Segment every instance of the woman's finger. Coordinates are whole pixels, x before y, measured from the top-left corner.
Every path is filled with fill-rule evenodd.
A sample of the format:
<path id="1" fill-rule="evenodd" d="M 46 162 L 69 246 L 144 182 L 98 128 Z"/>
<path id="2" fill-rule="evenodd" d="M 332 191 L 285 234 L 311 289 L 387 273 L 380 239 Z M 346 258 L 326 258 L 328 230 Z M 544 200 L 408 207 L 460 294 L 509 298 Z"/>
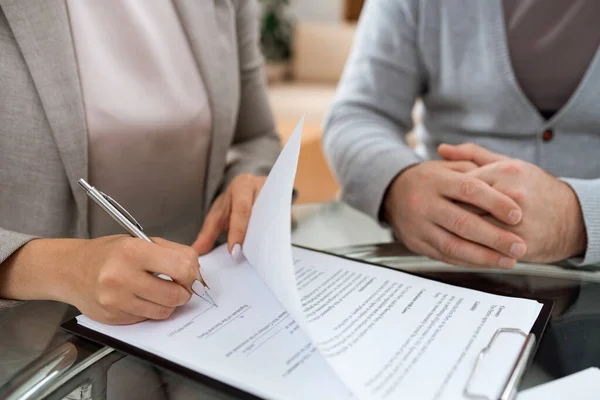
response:
<path id="1" fill-rule="evenodd" d="M 136 278 L 131 284 L 131 290 L 137 297 L 168 308 L 181 306 L 187 303 L 191 297 L 191 292 L 187 291 L 182 285 L 160 278 L 150 274 L 144 274 Z"/>
<path id="2" fill-rule="evenodd" d="M 249 182 L 238 185 L 234 191 L 232 191 L 231 202 L 231 212 L 229 215 L 229 223 L 228 248 L 231 254 L 235 245 L 242 246 L 246 233 L 248 224 L 252 210 L 255 193 L 255 185 Z"/>
<path id="3" fill-rule="evenodd" d="M 193 249 L 200 255 L 208 253 L 213 248 L 216 241 L 223 228 L 223 215 L 225 210 L 227 193 L 215 200 L 215 201 L 206 217 L 201 230 L 197 237 L 196 241 L 192 245 Z"/>
<path id="4" fill-rule="evenodd" d="M 96 320 L 99 322 L 111 325 L 130 325 L 138 323 L 148 319 L 147 318 L 127 313 L 121 310 L 113 309 L 110 310 L 104 309 L 101 314 L 99 318 L 97 316 Z"/>
<path id="5" fill-rule="evenodd" d="M 143 266 L 143 271 L 152 274 L 162 275 L 167 277 L 189 291 L 193 283 L 199 277 L 199 266 L 197 254 L 193 249 L 187 249 L 183 251 L 179 248 L 175 249 L 150 243 L 141 240 L 139 244 L 138 262 L 140 266 Z M 136 281 L 138 276 L 124 275 L 131 281 Z"/>
<path id="6" fill-rule="evenodd" d="M 163 320 L 169 317 L 175 309 L 175 307 L 169 307 L 157 304 L 147 300 L 135 296 L 131 296 L 133 297 L 121 305 L 123 311 L 129 314 L 136 316 L 154 320 Z"/>

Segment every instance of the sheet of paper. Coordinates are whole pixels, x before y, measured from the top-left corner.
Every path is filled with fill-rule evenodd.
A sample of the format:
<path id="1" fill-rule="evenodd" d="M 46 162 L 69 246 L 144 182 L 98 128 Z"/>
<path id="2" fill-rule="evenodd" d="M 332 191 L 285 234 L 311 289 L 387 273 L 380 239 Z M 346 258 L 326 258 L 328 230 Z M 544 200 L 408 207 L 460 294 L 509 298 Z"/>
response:
<path id="1" fill-rule="evenodd" d="M 261 280 L 255 271 L 245 262 L 234 264 L 226 247 L 222 246 L 200 259 L 204 275 L 211 286 L 213 297 L 220 307 L 214 308 L 195 296 L 187 305 L 178 309 L 167 321 L 147 321 L 129 326 L 113 326 L 101 324 L 81 315 L 77 319 L 80 324 L 177 363 L 188 368 L 264 398 L 277 399 L 306 399 L 310 398 L 349 399 L 354 398 L 314 346 Z"/>
<path id="2" fill-rule="evenodd" d="M 281 152 L 255 202 L 249 222 L 243 246 L 243 254 L 265 283 L 289 312 L 296 318 L 301 314 L 292 263 L 291 242 L 291 208 L 293 188 L 301 145 L 301 140 L 304 118 L 302 118 Z"/>
<path id="3" fill-rule="evenodd" d="M 597 368 L 589 368 L 563 378 L 522 391 L 517 396 L 517 400 L 560 400 L 564 399 L 585 400 L 593 400 L 598 399 L 600 391 L 600 370 Z"/>
<path id="4" fill-rule="evenodd" d="M 337 373 L 358 398 L 366 399 L 416 398 L 423 399 L 460 399 L 479 352 L 486 346 L 497 329 L 504 327 L 516 328 L 529 332 L 541 309 L 541 304 L 533 301 L 497 296 L 439 283 L 389 269 L 379 268 L 304 249 L 294 248 L 294 260 L 297 282 L 309 336 Z M 481 379 L 487 384 L 482 388 L 492 395 L 502 387 L 519 352 L 521 343 L 510 338 L 501 347 L 502 353 L 494 355 L 495 367 Z"/>
<path id="5" fill-rule="evenodd" d="M 436 399 L 462 399 L 463 389 L 479 353 L 498 328 L 509 327 L 529 332 L 541 309 L 541 304 L 528 300 L 505 298 L 442 284 L 398 272 L 349 261 L 315 252 L 295 248 L 292 255 L 290 228 L 291 197 L 301 143 L 302 121 L 285 146 L 254 206 L 244 246 L 244 254 L 268 286 L 354 394 L 364 399 L 411 398 Z M 503 352 L 494 358 L 496 366 L 481 381 L 486 382 L 485 389 L 499 392 L 519 352 L 519 342 L 509 337 Z"/>

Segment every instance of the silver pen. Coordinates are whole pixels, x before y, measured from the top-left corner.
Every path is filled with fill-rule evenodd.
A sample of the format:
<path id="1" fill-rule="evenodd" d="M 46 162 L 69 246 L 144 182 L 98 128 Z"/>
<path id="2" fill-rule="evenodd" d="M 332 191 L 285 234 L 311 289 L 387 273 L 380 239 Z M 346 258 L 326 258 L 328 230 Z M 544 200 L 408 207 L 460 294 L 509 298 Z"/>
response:
<path id="1" fill-rule="evenodd" d="M 101 208 L 120 225 L 132 236 L 145 240 L 153 244 L 153 242 L 143 231 L 142 227 L 122 206 L 109 196 L 94 187 L 83 179 L 79 179 L 78 184 L 95 203 Z M 196 279 L 192 285 L 191 290 L 198 296 L 212 305 L 216 307 L 216 304 L 208 292 L 209 288 L 204 281 L 200 274 L 200 281 Z"/>

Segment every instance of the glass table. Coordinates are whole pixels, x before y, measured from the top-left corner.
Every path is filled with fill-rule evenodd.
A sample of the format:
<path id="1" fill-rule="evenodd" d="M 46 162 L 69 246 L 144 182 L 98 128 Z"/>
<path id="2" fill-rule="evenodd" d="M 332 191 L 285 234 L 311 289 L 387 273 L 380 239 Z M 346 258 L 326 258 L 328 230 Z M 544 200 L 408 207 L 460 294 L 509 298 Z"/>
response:
<path id="1" fill-rule="evenodd" d="M 395 242 L 392 234 L 366 216 L 341 203 L 335 203 L 296 205 L 293 210 L 293 243 L 299 245 L 377 263 L 451 283 L 493 288 L 507 294 L 527 292 L 534 297 L 554 300 L 556 304 L 551 321 L 539 345 L 535 358 L 527 370 L 521 385 L 523 389 L 565 376 L 592 366 L 600 366 L 600 281 L 596 272 L 566 270 L 559 267 L 551 269 L 541 267 L 507 272 L 453 268 L 412 254 L 399 243 Z M 14 307 L 0 310 L 0 399 L 38 398 L 80 400 L 87 399 L 234 399 L 230 395 L 119 352 L 73 336 L 61 330 L 60 324 L 78 314 L 76 309 L 63 304 L 43 301 L 22 303 Z"/>

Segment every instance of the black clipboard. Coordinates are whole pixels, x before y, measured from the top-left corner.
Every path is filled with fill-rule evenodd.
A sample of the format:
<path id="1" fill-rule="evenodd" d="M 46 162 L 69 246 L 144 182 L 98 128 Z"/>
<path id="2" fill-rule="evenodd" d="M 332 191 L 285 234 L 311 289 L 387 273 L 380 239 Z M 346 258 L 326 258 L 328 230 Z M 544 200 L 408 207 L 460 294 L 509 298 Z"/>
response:
<path id="1" fill-rule="evenodd" d="M 128 355 L 150 363 L 159 368 L 176 373 L 215 389 L 243 399 L 262 399 L 253 394 L 193 370 L 134 346 L 80 325 L 75 318 L 62 324 L 61 328 L 72 334 L 102 345 L 110 347 Z M 525 370 L 530 364 L 539 347 L 539 343 L 548 325 L 554 305 L 553 301 L 545 299 L 535 299 L 528 295 L 521 296 L 517 293 L 507 294 L 486 287 L 482 292 L 510 297 L 533 299 L 542 304 L 542 308 L 530 332 L 526 336 L 523 348 L 513 368 L 504 388 L 503 393 L 513 394 Z M 377 267 L 384 268 L 442 283 L 450 284 L 439 278 L 432 278 L 412 272 L 399 271 L 387 266 L 301 246 L 293 245 L 295 247 Z M 475 287 L 467 285 L 463 286 L 455 283 L 449 285 L 479 290 Z M 468 390 L 469 380 L 465 387 L 465 395 L 469 395 Z M 481 349 L 480 358 L 484 355 L 485 349 Z M 512 397 L 501 398 L 491 400 L 504 400 Z M 476 394 L 470 394 L 477 398 L 483 399 Z M 472 376 L 478 366 L 474 365 Z M 490 345 L 496 336 L 490 341 Z"/>

